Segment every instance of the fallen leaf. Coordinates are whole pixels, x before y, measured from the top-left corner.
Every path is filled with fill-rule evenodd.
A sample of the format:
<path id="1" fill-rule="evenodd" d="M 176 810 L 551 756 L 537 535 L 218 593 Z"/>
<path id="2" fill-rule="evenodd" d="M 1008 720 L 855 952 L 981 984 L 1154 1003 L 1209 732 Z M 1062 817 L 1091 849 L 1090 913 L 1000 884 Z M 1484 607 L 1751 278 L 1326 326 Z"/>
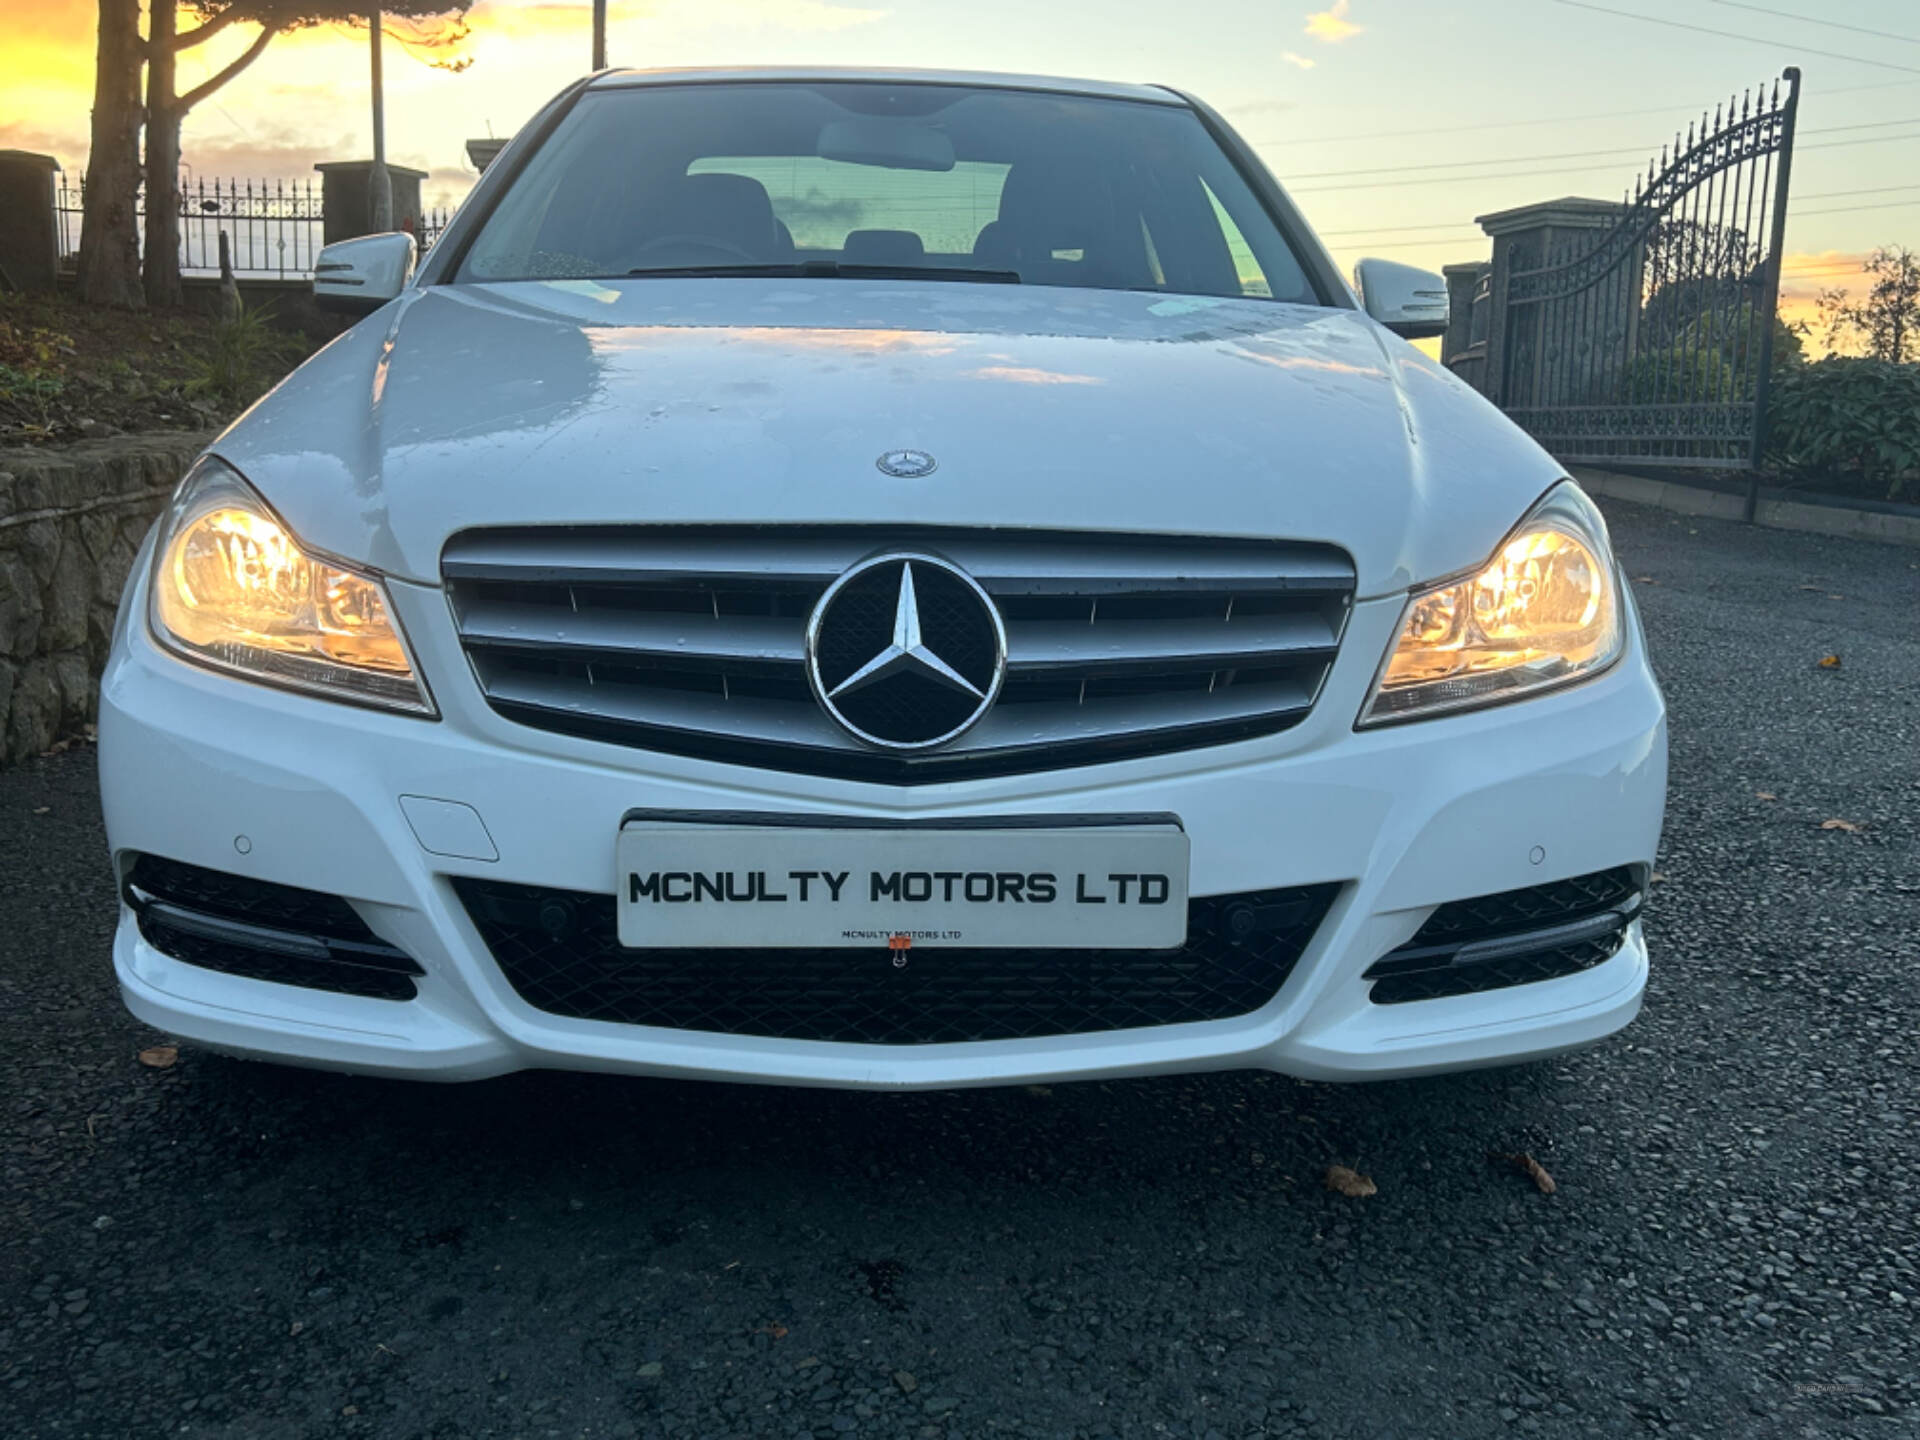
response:
<path id="1" fill-rule="evenodd" d="M 1832 818 L 1822 821 L 1819 828 L 1826 831 L 1840 831 L 1848 833 L 1858 833 L 1863 827 L 1855 823 L 1842 819 Z"/>
<path id="2" fill-rule="evenodd" d="M 176 1062 L 178 1053 L 177 1047 L 164 1045 L 146 1048 L 138 1053 L 137 1058 L 140 1064 L 149 1068 L 164 1069 L 172 1067 Z"/>
<path id="3" fill-rule="evenodd" d="M 1377 1187 L 1371 1178 L 1345 1166 L 1331 1165 L 1326 1172 L 1325 1184 L 1327 1188 L 1350 1198 L 1360 1198 L 1377 1194 Z"/>
<path id="4" fill-rule="evenodd" d="M 1528 1153 L 1520 1152 L 1507 1157 L 1517 1170 L 1526 1175 L 1532 1180 L 1541 1193 L 1549 1195 L 1556 1193 L 1557 1185 L 1550 1173 Z"/>
<path id="5" fill-rule="evenodd" d="M 753 1333 L 769 1335 L 772 1339 L 777 1340 L 784 1338 L 789 1332 L 788 1328 L 777 1323 L 773 1323 L 759 1328 Z"/>
<path id="6" fill-rule="evenodd" d="M 1836 654 L 1828 654 L 1819 660 L 1817 668 L 1834 669 L 1840 668 L 1842 663 L 1841 658 Z"/>
<path id="7" fill-rule="evenodd" d="M 1775 793 L 1763 791 L 1756 791 L 1756 797 L 1760 800 L 1770 802 L 1777 800 L 1777 796 Z"/>

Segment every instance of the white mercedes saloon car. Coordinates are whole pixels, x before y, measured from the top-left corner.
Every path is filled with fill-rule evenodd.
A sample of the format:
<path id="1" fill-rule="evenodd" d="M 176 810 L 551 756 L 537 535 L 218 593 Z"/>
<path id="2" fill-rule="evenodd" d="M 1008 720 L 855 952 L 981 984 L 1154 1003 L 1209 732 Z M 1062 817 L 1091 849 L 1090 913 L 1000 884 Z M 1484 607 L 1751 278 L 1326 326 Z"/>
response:
<path id="1" fill-rule="evenodd" d="M 1268 170 L 1207 105 L 1161 87 L 925 71 L 600 72 L 561 93 L 514 138 L 420 262 L 410 235 L 368 236 L 321 253 L 316 295 L 365 315 L 207 447 L 156 524 L 126 590 L 101 691 L 98 762 L 121 907 L 113 958 L 127 1006 L 150 1024 L 215 1051 L 394 1076 L 465 1080 L 528 1067 L 878 1088 L 980 1085 L 1247 1067 L 1327 1080 L 1402 1076 L 1548 1056 L 1602 1039 L 1635 1017 L 1649 971 L 1640 915 L 1665 804 L 1665 709 L 1601 514 L 1560 465 L 1404 337 L 1437 334 L 1446 306 L 1433 276 L 1368 260 L 1350 289 Z"/>

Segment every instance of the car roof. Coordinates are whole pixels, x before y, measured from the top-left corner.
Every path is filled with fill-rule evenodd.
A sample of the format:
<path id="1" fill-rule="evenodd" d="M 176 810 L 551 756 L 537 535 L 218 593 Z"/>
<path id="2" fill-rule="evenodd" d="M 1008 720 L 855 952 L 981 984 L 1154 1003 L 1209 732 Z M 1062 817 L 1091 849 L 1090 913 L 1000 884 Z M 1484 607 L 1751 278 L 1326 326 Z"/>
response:
<path id="1" fill-rule="evenodd" d="M 601 72 L 588 83 L 591 89 L 615 89 L 658 84 L 783 82 L 833 82 L 943 85 L 1048 92 L 1184 106 L 1187 102 L 1176 93 L 1162 86 L 1004 73 L 879 67 L 753 66 L 724 68 L 615 69 Z"/>

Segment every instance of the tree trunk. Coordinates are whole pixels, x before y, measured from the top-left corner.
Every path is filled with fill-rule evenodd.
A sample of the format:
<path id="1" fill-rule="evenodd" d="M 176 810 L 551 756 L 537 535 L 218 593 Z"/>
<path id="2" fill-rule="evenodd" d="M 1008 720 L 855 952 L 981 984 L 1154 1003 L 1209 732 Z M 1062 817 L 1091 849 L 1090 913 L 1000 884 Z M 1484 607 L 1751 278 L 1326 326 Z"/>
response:
<path id="1" fill-rule="evenodd" d="M 99 26 L 89 168 L 85 178 L 77 294 L 86 303 L 136 308 L 141 304 L 136 195 L 140 178 L 139 161 L 141 49 L 138 0 L 99 0 Z"/>
<path id="2" fill-rule="evenodd" d="M 147 302 L 155 306 L 179 306 L 183 300 L 179 258 L 180 203 L 178 189 L 181 117 L 175 91 L 177 57 L 175 0 L 152 0 L 149 9 L 146 134 L 144 283 Z"/>

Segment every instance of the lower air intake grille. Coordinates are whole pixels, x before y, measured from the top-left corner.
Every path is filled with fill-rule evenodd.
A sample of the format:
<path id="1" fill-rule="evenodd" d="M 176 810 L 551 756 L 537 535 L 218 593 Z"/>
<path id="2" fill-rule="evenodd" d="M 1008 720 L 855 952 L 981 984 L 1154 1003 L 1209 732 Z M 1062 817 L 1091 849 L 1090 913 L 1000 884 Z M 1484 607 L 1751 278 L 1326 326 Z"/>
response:
<path id="1" fill-rule="evenodd" d="M 1053 769 L 1247 739 L 1292 727 L 1307 717 L 1340 643 L 1356 582 L 1352 558 L 1332 545 L 1293 542 L 917 527 L 688 526 L 633 529 L 471 530 L 450 539 L 441 561 L 462 643 L 490 706 L 516 723 L 640 748 L 797 772 L 909 785 Z M 1005 682 L 991 710 L 952 743 L 910 754 L 880 751 L 858 743 L 824 712 L 806 677 L 808 619 L 832 582 L 867 558 L 908 551 L 937 557 L 971 577 L 990 599 L 1005 629 Z"/>
<path id="2" fill-rule="evenodd" d="M 1373 1003 L 1393 1004 L 1481 992 L 1576 974 L 1610 959 L 1624 942 L 1627 928 L 1639 914 L 1643 899 L 1641 875 L 1635 867 L 1620 867 L 1562 881 L 1441 905 L 1412 939 L 1375 963 L 1366 973 Z"/>
<path id="3" fill-rule="evenodd" d="M 617 941 L 614 897 L 456 877 L 453 883 L 506 978 L 527 1003 L 554 1015 L 699 1032 L 882 1045 L 911 1045 L 1056 1036 L 1223 1019 L 1256 1010 L 1274 997 L 1311 939 L 1339 887 L 1323 885 L 1193 901 L 1189 908 L 1189 941 L 1176 952 L 931 949 L 914 953 L 901 969 L 882 946 L 853 950 L 625 949 Z"/>
<path id="4" fill-rule="evenodd" d="M 378 939 L 345 899 L 142 854 L 136 860 L 125 882 L 124 896 L 135 911 L 142 936 L 158 950 L 186 963 L 240 977 L 371 998 L 409 1001 L 417 994 L 414 978 L 424 972 L 404 952 Z"/>

